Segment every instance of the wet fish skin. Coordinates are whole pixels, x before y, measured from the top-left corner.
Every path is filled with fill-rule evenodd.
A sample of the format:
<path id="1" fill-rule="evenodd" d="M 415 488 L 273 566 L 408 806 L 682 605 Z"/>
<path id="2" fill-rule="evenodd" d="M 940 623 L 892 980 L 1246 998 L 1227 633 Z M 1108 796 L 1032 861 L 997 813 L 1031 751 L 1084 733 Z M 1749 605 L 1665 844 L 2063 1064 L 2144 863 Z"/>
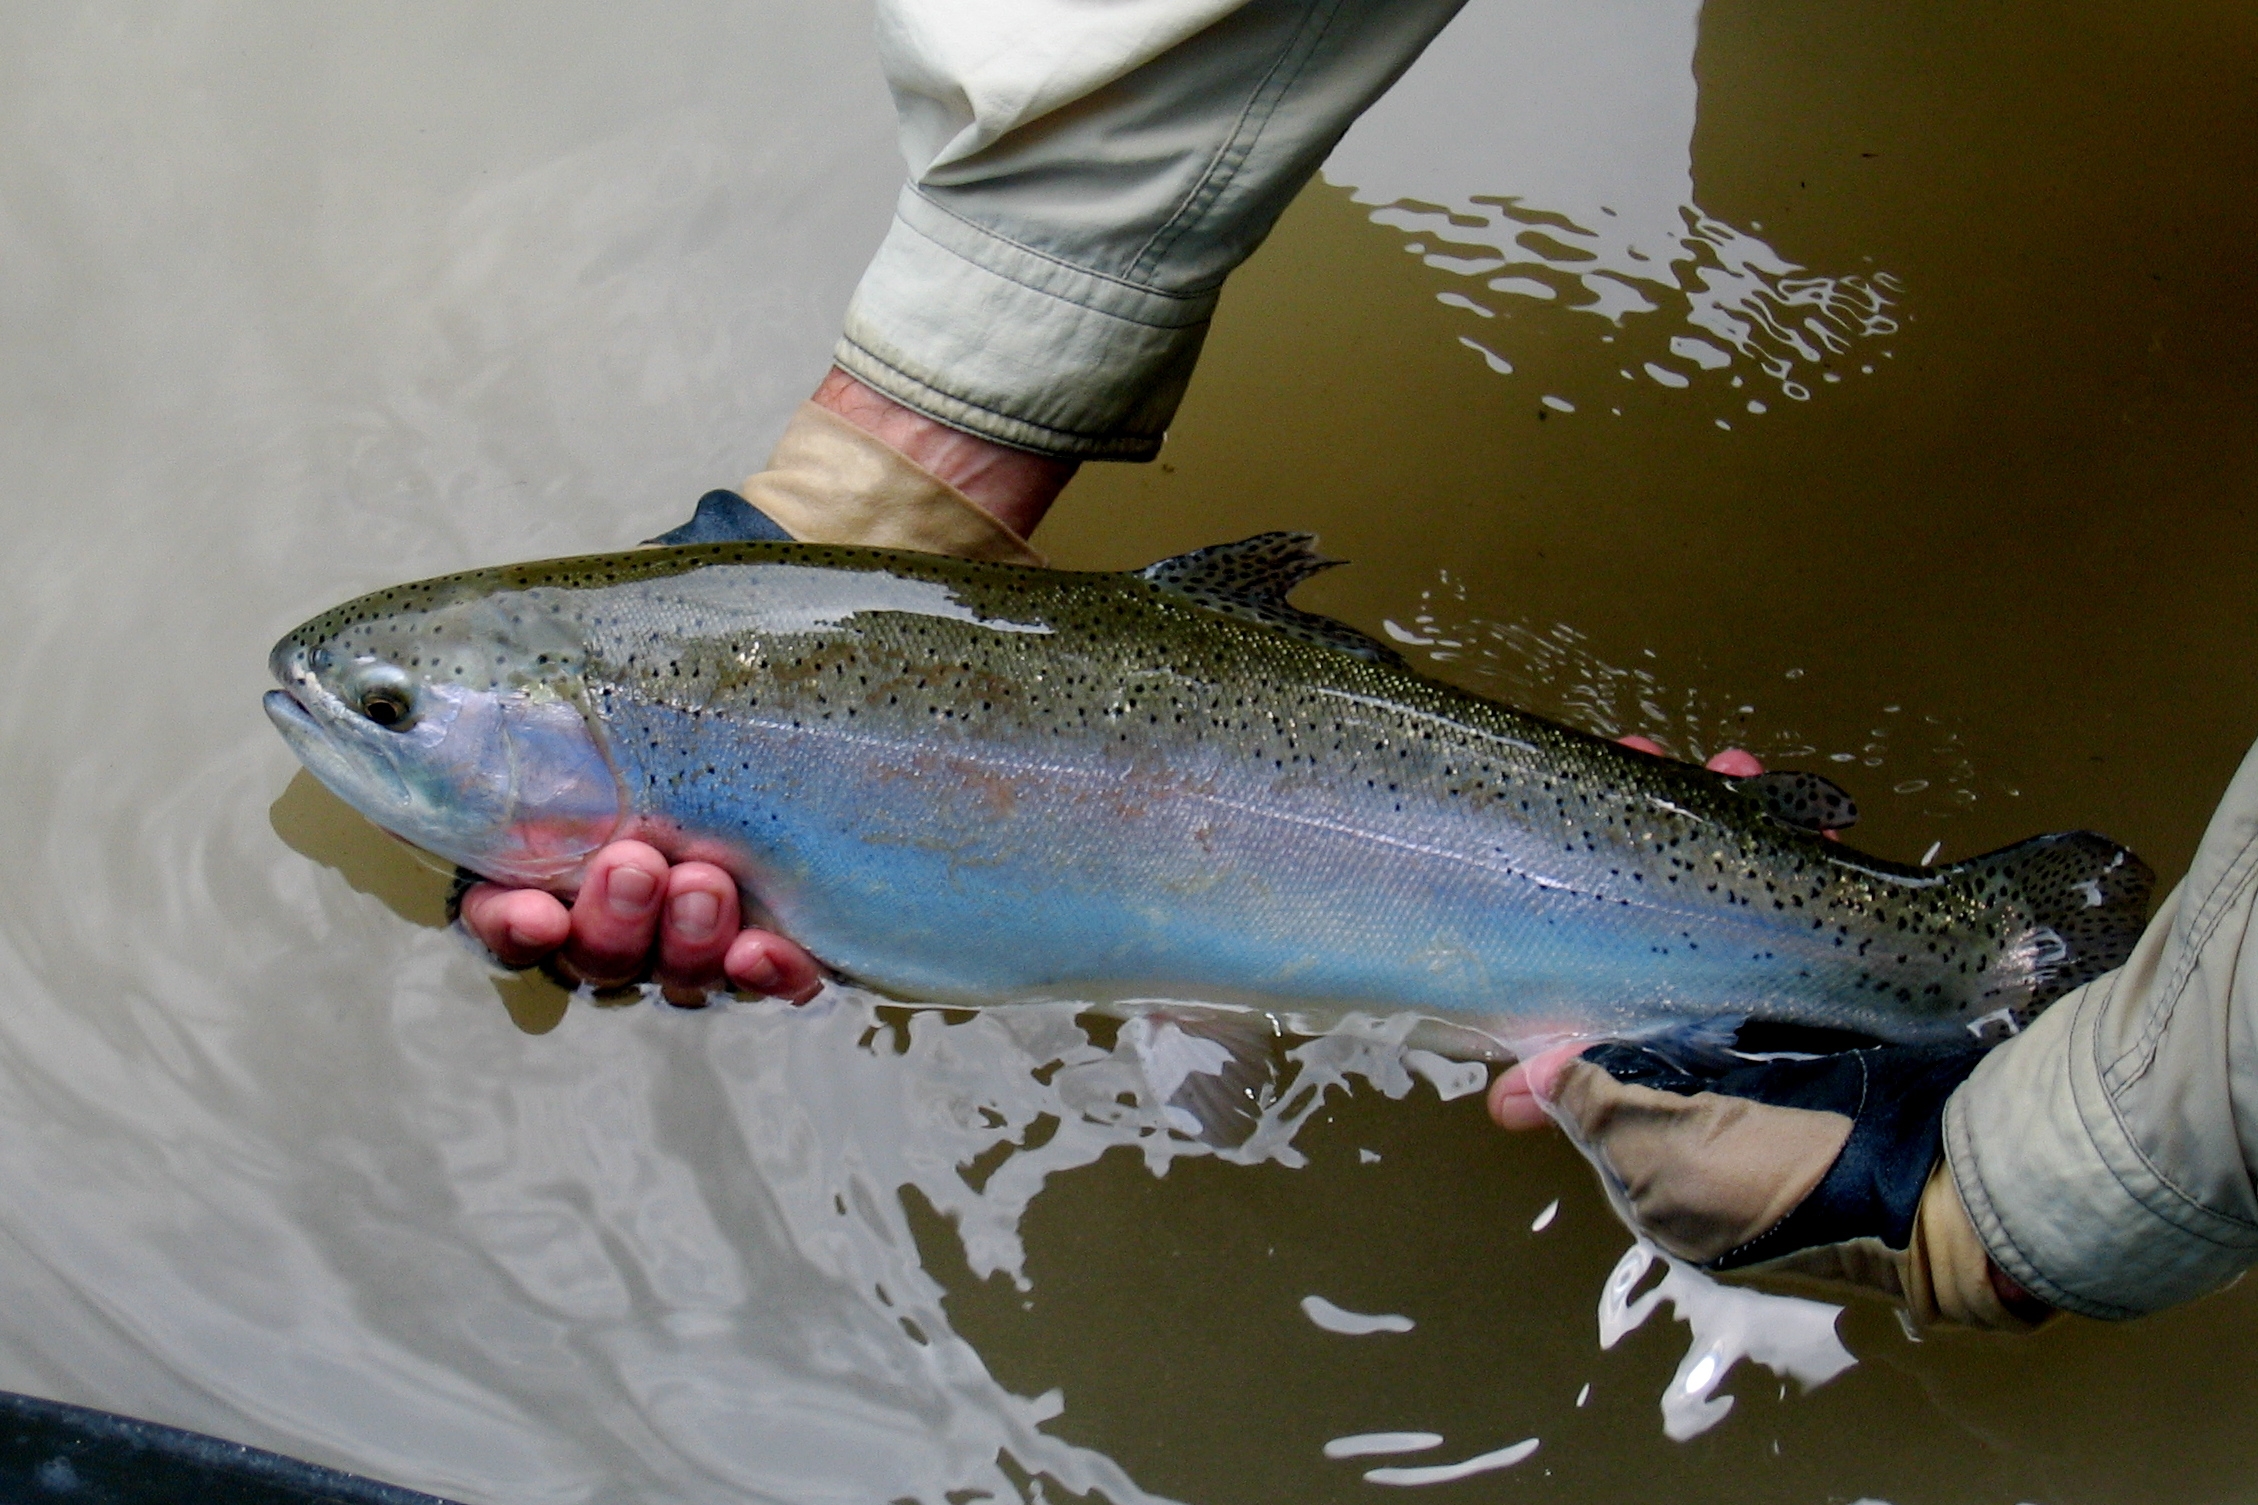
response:
<path id="1" fill-rule="evenodd" d="M 1639 1035 L 1718 1017 L 1773 1019 L 1901 1040 L 1962 1038 L 2020 1020 L 2129 950 L 2152 880 L 2136 857 L 2102 837 L 2068 832 L 1938 870 L 1887 862 L 1787 825 L 1716 774 L 1611 744 L 1415 674 L 1378 645 L 1283 605 L 1283 589 L 1317 565 L 1249 545 L 1162 576 L 1082 574 L 792 543 L 706 544 L 476 571 L 377 593 L 318 617 L 276 645 L 270 715 L 323 781 L 390 830 L 496 878 L 569 889 L 586 854 L 626 834 L 722 863 L 776 923 L 845 975 L 908 998 L 978 1003 L 1033 996 L 1155 996 L 1288 1007 L 1313 1020 L 1350 1008 L 1412 1009 L 1510 1041 L 1547 1033 Z M 373 728 L 355 698 L 368 675 L 406 676 L 422 700 L 413 726 Z"/>

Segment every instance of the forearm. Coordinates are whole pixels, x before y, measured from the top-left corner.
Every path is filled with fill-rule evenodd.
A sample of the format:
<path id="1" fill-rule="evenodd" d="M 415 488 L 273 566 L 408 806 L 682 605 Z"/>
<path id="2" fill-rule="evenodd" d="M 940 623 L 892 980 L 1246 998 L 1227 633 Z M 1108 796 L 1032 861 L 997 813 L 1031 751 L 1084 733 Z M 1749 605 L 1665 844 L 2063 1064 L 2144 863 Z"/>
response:
<path id="1" fill-rule="evenodd" d="M 2250 1173 L 2258 1157 L 2258 993 L 2258 748 L 2233 779 L 2183 884 L 2167 899 L 2125 966 L 2059 1000 L 2020 1037 L 1995 1050 L 1951 1101 L 1945 1119 L 1945 1150 L 1957 1189 L 1989 1254 L 2014 1281 L 2054 1306 L 2100 1318 L 2122 1318 L 2172 1305 L 2225 1284 L 2258 1258 L 2258 1199 Z"/>
<path id="2" fill-rule="evenodd" d="M 1066 458 L 1149 459 L 1182 397 L 1225 276 L 1251 253 L 1357 114 L 1404 70 L 1464 0 L 1122 0 L 1100 7 L 1022 0 L 967 6 L 933 0 L 884 0 L 880 15 L 881 52 L 900 108 L 911 174 L 892 229 L 851 303 L 836 360 L 844 371 L 923 415 L 1024 450 Z"/>

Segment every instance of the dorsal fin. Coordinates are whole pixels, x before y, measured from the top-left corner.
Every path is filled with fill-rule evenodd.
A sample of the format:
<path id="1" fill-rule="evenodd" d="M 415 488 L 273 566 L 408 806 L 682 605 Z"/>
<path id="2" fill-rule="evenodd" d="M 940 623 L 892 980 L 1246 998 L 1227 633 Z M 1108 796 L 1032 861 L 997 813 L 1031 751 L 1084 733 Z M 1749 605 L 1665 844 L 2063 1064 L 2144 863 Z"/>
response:
<path id="1" fill-rule="evenodd" d="M 1279 531 L 1260 534 L 1234 543 L 1211 546 L 1156 562 L 1135 573 L 1157 586 L 1212 611 L 1277 628 L 1303 640 L 1383 664 L 1400 665 L 1403 661 L 1393 649 L 1338 621 L 1291 607 L 1285 596 L 1306 578 L 1342 563 L 1317 554 L 1315 534 Z"/>
<path id="2" fill-rule="evenodd" d="M 736 492 L 716 489 L 700 497 L 690 521 L 645 542 L 658 545 L 682 545 L 739 542 L 793 541 L 792 535 Z"/>
<path id="3" fill-rule="evenodd" d="M 1730 788 L 1757 801 L 1770 815 L 1786 824 L 1817 832 L 1848 829 L 1858 821 L 1859 813 L 1853 797 L 1826 778 L 1806 772 L 1784 770 L 1726 780 Z"/>

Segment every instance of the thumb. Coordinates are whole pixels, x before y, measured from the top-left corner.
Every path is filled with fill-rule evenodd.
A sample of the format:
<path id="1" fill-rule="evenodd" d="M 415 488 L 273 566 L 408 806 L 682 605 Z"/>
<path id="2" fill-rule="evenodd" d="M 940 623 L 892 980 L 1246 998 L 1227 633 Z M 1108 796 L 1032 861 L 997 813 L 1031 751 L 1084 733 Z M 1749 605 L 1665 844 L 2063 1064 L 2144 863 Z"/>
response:
<path id="1" fill-rule="evenodd" d="M 1488 1097 L 1488 1107 L 1494 1121 L 1507 1130 L 1521 1131 L 1543 1127 L 1550 1122 L 1545 1105 L 1553 1099 L 1560 1075 L 1587 1045 L 1582 1041 L 1549 1048 L 1511 1066 L 1493 1085 Z"/>

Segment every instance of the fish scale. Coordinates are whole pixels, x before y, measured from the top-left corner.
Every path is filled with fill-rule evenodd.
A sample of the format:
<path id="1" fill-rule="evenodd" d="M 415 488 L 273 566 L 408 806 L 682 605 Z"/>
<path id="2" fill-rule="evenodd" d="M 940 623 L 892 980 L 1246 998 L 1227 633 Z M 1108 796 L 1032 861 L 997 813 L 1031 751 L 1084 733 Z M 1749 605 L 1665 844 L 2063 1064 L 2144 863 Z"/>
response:
<path id="1" fill-rule="evenodd" d="M 323 731 L 328 779 L 349 742 L 437 810 L 453 786 L 483 790 L 568 755 L 580 796 L 595 799 L 559 708 L 571 706 L 618 789 L 612 829 L 723 862 L 762 910 L 839 972 L 905 997 L 971 1003 L 1040 996 L 1160 996 L 1276 1007 L 1318 1024 L 1349 1009 L 1413 1009 L 1507 1041 L 1546 1031 L 1635 1036 L 1722 1017 L 1780 1020 L 1903 1040 L 1963 1037 L 2023 1021 L 2054 996 L 2122 959 L 2146 906 L 2148 870 L 2105 838 L 2068 832 L 1937 870 L 1876 859 L 1789 822 L 1848 799 L 1808 774 L 1767 791 L 1586 735 L 1415 673 L 1382 644 L 1285 604 L 1285 590 L 1324 564 L 1301 535 L 1268 535 L 1128 574 L 1087 574 L 793 543 L 717 543 L 482 571 L 377 593 L 312 621 L 278 645 L 274 664 L 297 714 Z M 392 755 L 424 732 L 371 736 L 352 699 L 366 676 L 404 671 L 431 703 L 471 725 L 549 707 L 539 729 L 500 751 L 438 747 L 419 764 Z M 505 881 L 486 834 L 416 828 L 343 776 L 332 787 L 399 833 Z M 510 851 L 563 843 L 507 796 Z M 306 728 L 275 712 L 305 756 Z"/>

